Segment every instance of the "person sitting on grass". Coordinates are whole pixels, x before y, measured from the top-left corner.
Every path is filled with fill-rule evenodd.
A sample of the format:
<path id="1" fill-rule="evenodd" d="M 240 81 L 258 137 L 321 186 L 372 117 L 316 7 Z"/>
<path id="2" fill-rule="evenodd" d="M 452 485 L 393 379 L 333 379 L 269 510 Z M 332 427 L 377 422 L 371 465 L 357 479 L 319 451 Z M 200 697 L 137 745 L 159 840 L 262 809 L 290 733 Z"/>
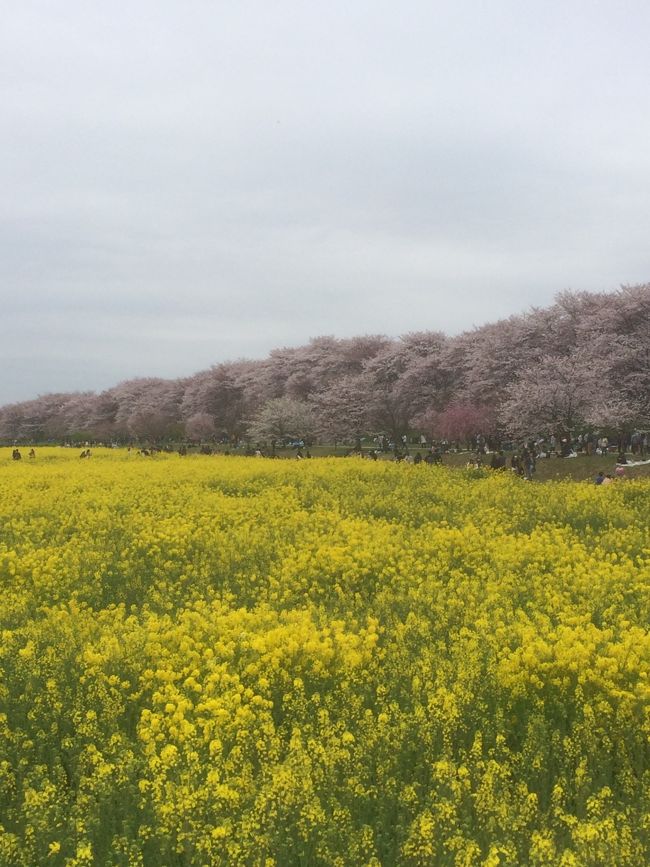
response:
<path id="1" fill-rule="evenodd" d="M 502 471 L 506 470 L 506 459 L 503 450 L 499 450 L 498 452 L 494 452 L 491 459 L 490 467 L 495 470 Z"/>

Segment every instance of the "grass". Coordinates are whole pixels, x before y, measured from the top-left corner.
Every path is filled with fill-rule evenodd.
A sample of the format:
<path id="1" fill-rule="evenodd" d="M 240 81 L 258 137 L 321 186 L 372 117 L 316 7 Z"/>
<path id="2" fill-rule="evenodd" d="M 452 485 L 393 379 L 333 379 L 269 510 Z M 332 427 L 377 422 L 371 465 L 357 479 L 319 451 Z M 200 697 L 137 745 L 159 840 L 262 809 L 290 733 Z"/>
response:
<path id="1" fill-rule="evenodd" d="M 580 455 L 575 458 L 562 458 L 552 457 L 538 460 L 536 472 L 534 476 L 534 481 L 547 481 L 565 479 L 571 479 L 577 481 L 592 481 L 600 470 L 613 476 L 615 471 L 617 454 L 611 453 L 606 456 L 592 456 Z M 467 452 L 451 453 L 444 454 L 443 462 L 445 466 L 464 468 L 473 453 Z M 313 446 L 310 451 L 313 457 L 337 455 L 344 456 L 350 448 L 339 447 L 336 451 L 332 445 Z M 650 478 L 650 464 L 644 466 L 627 468 L 625 474 L 626 478 Z M 287 458 L 295 458 L 296 451 L 291 449 L 277 450 L 278 457 Z M 392 453 L 379 455 L 381 460 L 393 460 Z M 409 453 L 414 454 L 419 451 L 424 456 L 427 450 L 412 448 Z M 505 452 L 509 468 L 511 452 Z M 486 464 L 489 464 L 489 456 L 486 456 Z M 628 454 L 628 461 L 633 458 Z"/>

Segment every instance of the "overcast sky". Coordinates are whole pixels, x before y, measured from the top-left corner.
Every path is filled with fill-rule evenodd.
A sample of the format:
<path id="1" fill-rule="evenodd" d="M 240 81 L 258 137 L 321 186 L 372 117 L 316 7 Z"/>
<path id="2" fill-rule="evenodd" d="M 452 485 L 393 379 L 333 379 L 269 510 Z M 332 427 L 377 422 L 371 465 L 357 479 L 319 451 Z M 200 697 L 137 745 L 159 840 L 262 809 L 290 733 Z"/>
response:
<path id="1" fill-rule="evenodd" d="M 441 329 L 451 333 L 550 302 L 560 289 L 609 290 L 650 280 L 650 3 L 637 2 L 482 0 L 328 0 L 204 0 L 20 2 L 4 4 L 0 37 L 0 404 L 57 390 L 102 389 L 134 375 L 186 375 L 223 359 L 264 356 L 274 346 L 303 344 L 312 336 Z"/>

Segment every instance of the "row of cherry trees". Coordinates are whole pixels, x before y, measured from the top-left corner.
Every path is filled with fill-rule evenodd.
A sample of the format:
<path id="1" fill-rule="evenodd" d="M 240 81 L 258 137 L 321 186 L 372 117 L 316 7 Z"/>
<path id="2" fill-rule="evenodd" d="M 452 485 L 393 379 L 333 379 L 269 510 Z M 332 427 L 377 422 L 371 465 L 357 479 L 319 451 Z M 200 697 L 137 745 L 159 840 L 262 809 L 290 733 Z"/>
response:
<path id="1" fill-rule="evenodd" d="M 538 309 L 449 338 L 440 332 L 410 333 L 396 340 L 377 335 L 342 339 L 320 336 L 302 347 L 277 349 L 265 359 L 223 363 L 184 379 L 137 378 L 100 392 L 50 394 L 0 408 L 0 439 L 7 442 L 82 439 L 105 441 L 205 440 L 228 437 L 229 441 L 316 437 L 326 441 L 353 441 L 368 433 L 380 433 L 397 442 L 405 433 L 419 431 L 432 438 L 468 440 L 479 433 L 525 437 L 536 434 L 558 434 L 586 427 L 623 430 L 650 425 L 650 283 L 609 293 L 561 293 L 551 307 Z"/>

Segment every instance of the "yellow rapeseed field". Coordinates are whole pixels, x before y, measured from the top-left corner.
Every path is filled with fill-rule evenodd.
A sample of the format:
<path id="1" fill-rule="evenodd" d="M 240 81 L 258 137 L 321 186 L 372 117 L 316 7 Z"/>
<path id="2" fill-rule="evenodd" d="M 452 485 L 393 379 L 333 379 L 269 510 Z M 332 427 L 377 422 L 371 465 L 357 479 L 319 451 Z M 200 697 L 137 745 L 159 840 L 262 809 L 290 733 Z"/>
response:
<path id="1" fill-rule="evenodd" d="M 36 459 L 13 462 L 7 448 L 0 453 L 0 678 L 0 864 L 5 865 L 366 865 L 631 865 L 650 863 L 650 635 L 650 483 L 625 481 L 602 487 L 579 483 L 530 484 L 508 475 L 342 459 L 292 461 L 160 454 L 148 459 L 122 450 L 96 450 L 90 460 L 78 460 L 78 450 L 38 449 Z"/>

